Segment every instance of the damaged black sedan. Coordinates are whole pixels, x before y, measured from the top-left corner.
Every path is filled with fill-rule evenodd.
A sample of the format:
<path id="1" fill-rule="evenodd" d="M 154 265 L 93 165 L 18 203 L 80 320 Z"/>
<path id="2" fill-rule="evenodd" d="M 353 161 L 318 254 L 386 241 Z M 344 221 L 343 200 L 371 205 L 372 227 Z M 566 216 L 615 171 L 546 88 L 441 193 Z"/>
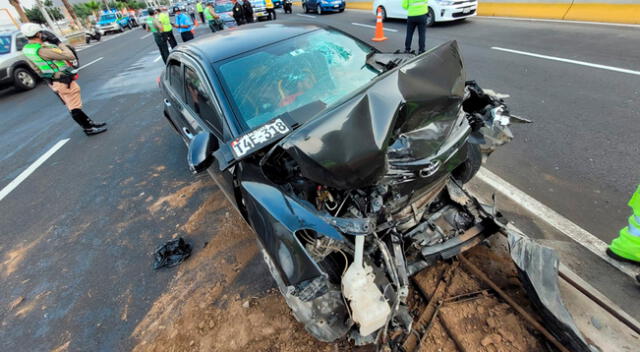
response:
<path id="1" fill-rule="evenodd" d="M 494 212 L 467 194 L 461 186 L 477 173 L 484 157 L 512 138 L 508 127 L 511 116 L 499 96 L 466 79 L 457 43 L 451 41 L 420 55 L 378 52 L 375 48 L 333 28 L 314 25 L 282 25 L 269 23 L 220 33 L 179 46 L 170 56 L 160 82 L 164 97 L 165 116 L 188 145 L 188 164 L 194 172 L 208 171 L 231 202 L 255 230 L 267 264 L 294 315 L 314 337 L 329 342 L 347 335 L 359 344 L 374 343 L 390 329 L 410 331 L 412 319 L 406 306 L 410 276 L 441 259 L 447 259 L 477 244 L 502 224 Z"/>

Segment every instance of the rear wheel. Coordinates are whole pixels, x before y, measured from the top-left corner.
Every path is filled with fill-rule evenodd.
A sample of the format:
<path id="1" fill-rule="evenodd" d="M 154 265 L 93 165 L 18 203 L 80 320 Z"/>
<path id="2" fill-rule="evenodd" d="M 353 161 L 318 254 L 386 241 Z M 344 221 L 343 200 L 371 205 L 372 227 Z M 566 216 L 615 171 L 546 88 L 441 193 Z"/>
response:
<path id="1" fill-rule="evenodd" d="M 305 4 L 302 5 L 302 6 L 305 13 L 309 13 L 310 12 L 308 6 Z"/>
<path id="2" fill-rule="evenodd" d="M 15 68 L 13 74 L 14 84 L 18 89 L 23 90 L 29 90 L 35 88 L 36 84 L 37 84 L 36 77 L 32 72 L 27 69 L 22 67 L 17 67 L 19 68 Z"/>
<path id="3" fill-rule="evenodd" d="M 435 22 L 435 15 L 432 9 L 429 6 L 429 10 L 427 14 L 426 25 L 428 27 L 432 26 Z"/>

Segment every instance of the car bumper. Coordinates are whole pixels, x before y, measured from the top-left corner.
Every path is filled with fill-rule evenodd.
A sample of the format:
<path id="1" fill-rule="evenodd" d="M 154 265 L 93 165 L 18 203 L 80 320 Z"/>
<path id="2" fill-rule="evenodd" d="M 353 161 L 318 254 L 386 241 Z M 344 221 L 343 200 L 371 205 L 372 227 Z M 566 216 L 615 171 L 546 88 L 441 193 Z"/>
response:
<path id="1" fill-rule="evenodd" d="M 106 26 L 100 26 L 99 29 L 102 33 L 104 33 L 112 31 L 116 31 L 120 30 L 120 26 L 118 25 L 110 25 Z"/>
<path id="2" fill-rule="evenodd" d="M 340 3 L 342 4 L 321 4 L 320 6 L 322 9 L 322 11 L 337 11 L 344 10 L 345 8 L 345 3 Z"/>
<path id="3" fill-rule="evenodd" d="M 477 15 L 477 3 L 467 3 L 463 4 L 448 6 L 444 6 L 439 9 L 435 11 L 435 22 L 441 22 L 452 21 L 475 16 Z"/>

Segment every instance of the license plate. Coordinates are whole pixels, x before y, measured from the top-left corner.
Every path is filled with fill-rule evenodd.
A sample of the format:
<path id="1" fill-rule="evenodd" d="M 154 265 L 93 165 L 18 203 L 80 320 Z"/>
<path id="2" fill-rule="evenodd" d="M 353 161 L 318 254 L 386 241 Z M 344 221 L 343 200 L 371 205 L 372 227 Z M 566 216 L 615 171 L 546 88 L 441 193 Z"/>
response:
<path id="1" fill-rule="evenodd" d="M 467 13 L 471 12 L 472 8 L 464 8 L 463 11 L 463 13 Z"/>
<path id="2" fill-rule="evenodd" d="M 257 15 L 255 16 L 260 17 L 264 15 L 264 13 L 263 12 L 259 12 L 255 14 Z"/>
<path id="3" fill-rule="evenodd" d="M 290 130 L 288 126 L 280 119 L 275 119 L 275 120 L 256 129 L 232 141 L 231 146 L 234 154 L 236 158 L 240 158 L 254 151 L 259 149 L 270 142 L 277 139 L 282 136 L 287 134 Z"/>

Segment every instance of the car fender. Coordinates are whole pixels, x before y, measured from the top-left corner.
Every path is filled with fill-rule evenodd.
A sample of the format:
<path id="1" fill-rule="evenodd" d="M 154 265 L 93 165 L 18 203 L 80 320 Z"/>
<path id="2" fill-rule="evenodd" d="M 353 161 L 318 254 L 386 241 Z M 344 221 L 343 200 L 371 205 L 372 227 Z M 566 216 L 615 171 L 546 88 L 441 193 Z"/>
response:
<path id="1" fill-rule="evenodd" d="M 287 286 L 295 285 L 325 275 L 317 264 L 309 255 L 297 238 L 295 233 L 300 230 L 309 229 L 338 240 L 344 240 L 343 236 L 333 227 L 320 218 L 316 212 L 296 199 L 290 197 L 274 186 L 257 180 L 240 181 L 243 202 L 246 209 L 248 220 L 256 232 L 260 242 L 280 273 Z"/>
<path id="2" fill-rule="evenodd" d="M 8 73 L 9 77 L 13 77 L 13 72 L 16 68 L 23 67 L 33 73 L 38 77 L 40 76 L 32 69 L 32 68 L 26 60 L 18 60 L 11 64 L 9 68 Z"/>

